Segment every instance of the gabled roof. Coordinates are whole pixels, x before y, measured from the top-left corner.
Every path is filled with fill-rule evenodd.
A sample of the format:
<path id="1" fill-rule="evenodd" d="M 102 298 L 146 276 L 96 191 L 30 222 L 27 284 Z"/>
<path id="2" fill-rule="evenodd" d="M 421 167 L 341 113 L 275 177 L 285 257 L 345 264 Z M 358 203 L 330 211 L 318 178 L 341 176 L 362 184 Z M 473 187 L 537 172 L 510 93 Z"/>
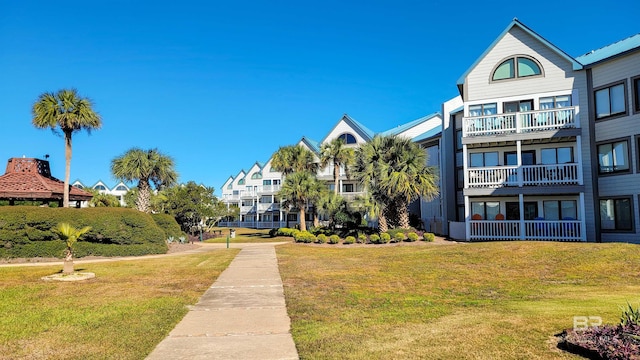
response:
<path id="1" fill-rule="evenodd" d="M 344 114 L 340 119 L 334 126 L 320 143 L 324 143 L 328 137 L 338 125 L 339 123 L 343 121 L 353 129 L 359 135 L 367 141 L 370 141 L 375 135 L 375 133 L 369 129 L 359 122 L 352 118 L 346 114 Z"/>
<path id="2" fill-rule="evenodd" d="M 309 149 L 317 154 L 320 152 L 320 146 L 318 142 L 314 140 L 310 139 L 305 136 L 304 135 L 300 141 L 301 142 L 303 142 Z"/>
<path id="3" fill-rule="evenodd" d="M 12 158 L 8 160 L 6 171 L 4 175 L 0 177 L 0 198 L 7 199 L 46 200 L 63 200 L 64 183 L 51 175 L 48 161 L 31 158 Z M 90 200 L 93 196 L 92 194 L 70 185 L 69 196 L 69 200 L 76 201 Z"/>
<path id="4" fill-rule="evenodd" d="M 379 133 L 379 135 L 387 136 L 388 135 L 397 135 L 416 126 L 429 120 L 437 116 L 441 116 L 439 112 L 434 112 L 436 113 L 430 114 L 402 125 L 400 125 L 395 128 Z"/>
<path id="5" fill-rule="evenodd" d="M 640 48 L 640 33 L 614 43 L 592 51 L 576 58 L 577 61 L 586 66 L 593 65 L 602 61 Z"/>
<path id="6" fill-rule="evenodd" d="M 573 58 L 525 25 L 516 18 L 515 17 L 505 29 L 492 43 L 479 57 L 461 76 L 456 83 L 459 87 L 463 85 L 467 76 L 478 64 L 497 44 L 512 28 L 516 26 L 534 38 L 542 43 L 557 54 L 572 64 L 573 70 L 579 70 L 583 68 L 582 64 Z"/>
<path id="7" fill-rule="evenodd" d="M 413 142 L 417 142 L 426 140 L 430 138 L 436 137 L 442 133 L 442 125 L 438 125 L 424 133 L 419 135 L 412 139 Z"/>

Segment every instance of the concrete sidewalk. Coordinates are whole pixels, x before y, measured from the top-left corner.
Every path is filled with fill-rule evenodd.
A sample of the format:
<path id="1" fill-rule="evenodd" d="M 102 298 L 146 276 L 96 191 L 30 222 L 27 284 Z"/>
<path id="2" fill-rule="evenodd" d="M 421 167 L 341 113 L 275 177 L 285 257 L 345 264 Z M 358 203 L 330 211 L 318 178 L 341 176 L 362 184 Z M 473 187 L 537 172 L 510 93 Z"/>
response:
<path id="1" fill-rule="evenodd" d="M 152 360 L 163 359 L 299 359 L 290 331 L 290 320 L 286 311 L 282 282 L 278 268 L 274 244 L 262 244 L 258 246 L 245 247 L 241 251 L 200 300 L 171 332 L 154 350 L 146 359 Z"/>

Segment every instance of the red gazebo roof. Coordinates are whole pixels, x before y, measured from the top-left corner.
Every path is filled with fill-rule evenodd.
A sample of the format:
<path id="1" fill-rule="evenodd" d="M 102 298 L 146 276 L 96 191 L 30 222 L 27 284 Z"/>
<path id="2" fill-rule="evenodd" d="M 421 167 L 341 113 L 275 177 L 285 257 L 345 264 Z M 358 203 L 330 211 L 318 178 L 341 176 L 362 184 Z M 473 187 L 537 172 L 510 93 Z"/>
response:
<path id="1" fill-rule="evenodd" d="M 48 161 L 32 158 L 12 158 L 8 160 L 5 174 L 0 177 L 0 199 L 11 200 L 56 200 L 61 201 L 63 198 L 64 183 L 51 175 L 50 169 Z M 82 201 L 89 200 L 94 196 L 90 193 L 70 185 L 69 201 Z"/>

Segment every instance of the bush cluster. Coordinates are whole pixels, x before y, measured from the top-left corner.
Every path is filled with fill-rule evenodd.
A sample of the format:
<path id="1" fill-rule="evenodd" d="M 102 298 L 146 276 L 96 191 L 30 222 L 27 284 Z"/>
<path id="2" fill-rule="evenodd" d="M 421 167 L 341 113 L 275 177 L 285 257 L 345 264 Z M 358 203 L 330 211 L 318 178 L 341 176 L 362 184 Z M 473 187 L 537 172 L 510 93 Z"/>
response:
<path id="1" fill-rule="evenodd" d="M 311 233 L 307 231 L 296 231 L 294 234 L 294 239 L 296 242 L 311 243 L 315 241 L 316 241 L 316 236 Z"/>
<path id="2" fill-rule="evenodd" d="M 327 242 L 327 236 L 325 234 L 321 233 L 322 234 L 318 234 L 316 238 L 316 242 L 320 244 L 323 244 Z"/>
<path id="3" fill-rule="evenodd" d="M 354 236 L 348 236 L 344 239 L 343 244 L 347 245 L 352 244 L 354 244 L 356 239 L 355 238 Z"/>
<path id="4" fill-rule="evenodd" d="M 182 231 L 180 226 L 172 215 L 166 214 L 152 214 L 151 216 L 154 221 L 165 233 L 165 239 L 172 236 L 175 238 L 186 235 Z"/>
<path id="5" fill-rule="evenodd" d="M 116 251 L 121 255 L 137 255 L 155 253 L 165 253 L 167 249 L 165 241 L 167 237 L 165 231 L 159 227 L 150 215 L 132 209 L 122 208 L 89 208 L 83 209 L 61 208 L 45 208 L 26 206 L 12 206 L 10 207 L 0 207 L 0 256 L 7 258 L 12 257 L 19 257 L 60 256 L 58 243 L 62 243 L 51 229 L 61 222 L 66 222 L 78 229 L 89 225 L 92 229 L 81 238 L 74 248 L 78 257 L 89 255 L 109 256 Z M 109 245 L 126 245 L 117 250 L 113 250 Z"/>
<path id="6" fill-rule="evenodd" d="M 424 233 L 423 236 L 423 240 L 429 242 L 433 242 L 435 239 L 435 235 L 432 233 Z"/>
<path id="7" fill-rule="evenodd" d="M 329 236 L 328 244 L 338 244 L 340 242 L 340 238 L 339 236 L 334 234 L 334 235 Z"/>
<path id="8" fill-rule="evenodd" d="M 414 242 L 418 240 L 419 238 L 418 234 L 414 232 L 411 232 L 407 234 L 407 239 L 406 237 L 405 241 Z"/>

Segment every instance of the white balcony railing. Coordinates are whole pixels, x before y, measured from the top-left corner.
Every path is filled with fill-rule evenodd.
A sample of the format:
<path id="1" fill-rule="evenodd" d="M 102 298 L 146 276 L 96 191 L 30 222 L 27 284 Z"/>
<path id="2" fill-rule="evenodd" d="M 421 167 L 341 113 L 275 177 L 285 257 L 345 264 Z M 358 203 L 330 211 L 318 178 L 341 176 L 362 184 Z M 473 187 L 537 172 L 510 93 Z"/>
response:
<path id="1" fill-rule="evenodd" d="M 498 220 L 494 221 L 478 220 L 471 220 L 470 233 L 471 240 L 542 240 L 565 241 L 582 241 L 584 232 L 582 229 L 582 222 L 579 220 L 526 220 L 522 221 L 516 220 Z"/>
<path id="2" fill-rule="evenodd" d="M 576 128 L 580 127 L 578 119 L 575 113 L 575 107 L 562 108 L 522 112 L 466 117 L 463 120 L 463 137 L 478 136 L 487 136 L 512 133 L 522 133 L 538 131 L 554 130 L 564 128 Z"/>
<path id="3" fill-rule="evenodd" d="M 581 182 L 578 163 L 567 163 L 565 164 L 531 165 L 524 165 L 519 168 L 516 166 L 476 167 L 467 170 L 468 187 L 472 188 L 491 187 L 514 186 L 562 185 L 575 185 Z"/>

